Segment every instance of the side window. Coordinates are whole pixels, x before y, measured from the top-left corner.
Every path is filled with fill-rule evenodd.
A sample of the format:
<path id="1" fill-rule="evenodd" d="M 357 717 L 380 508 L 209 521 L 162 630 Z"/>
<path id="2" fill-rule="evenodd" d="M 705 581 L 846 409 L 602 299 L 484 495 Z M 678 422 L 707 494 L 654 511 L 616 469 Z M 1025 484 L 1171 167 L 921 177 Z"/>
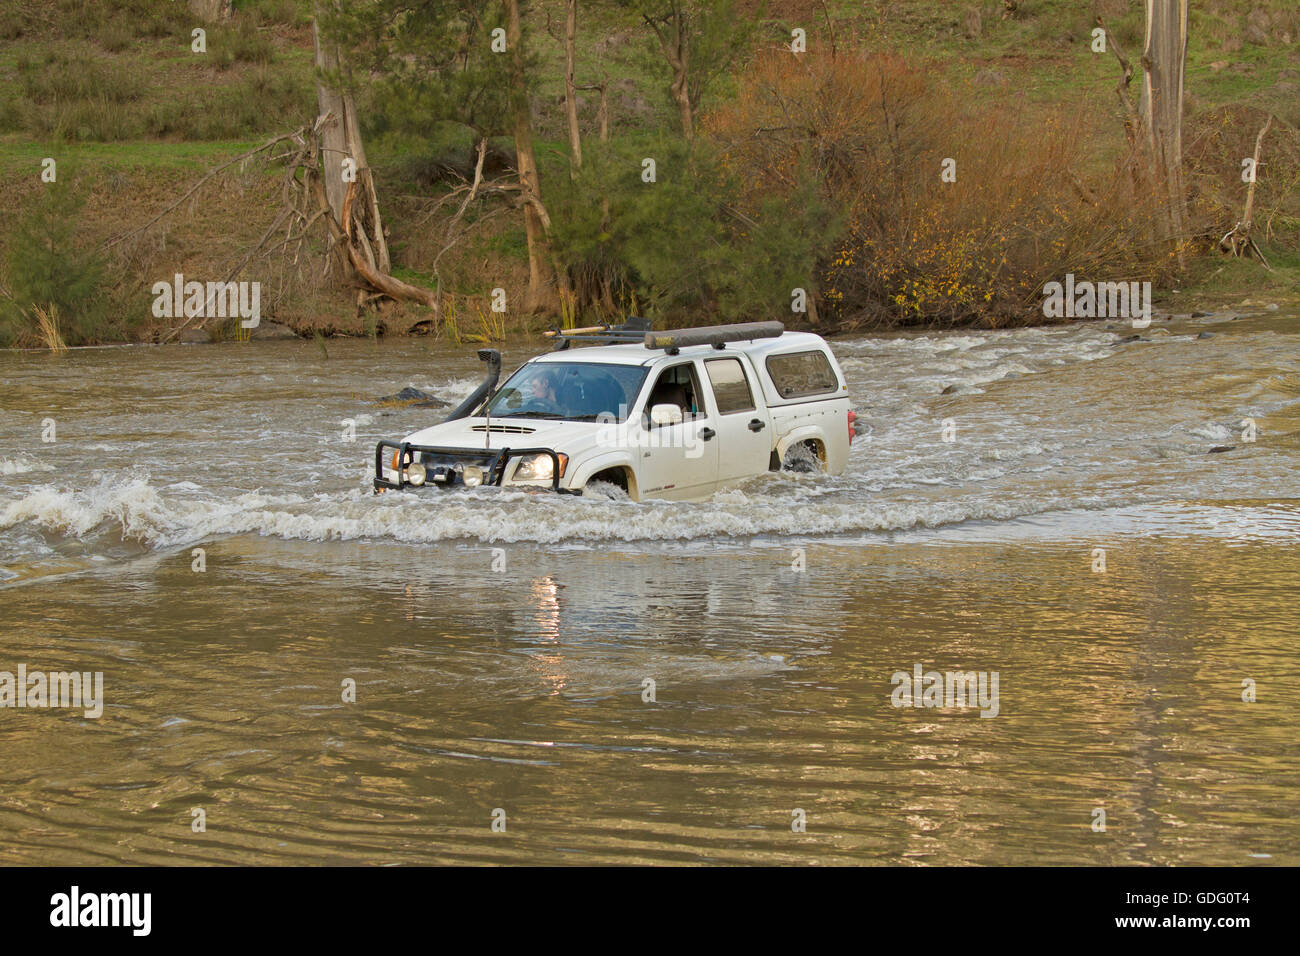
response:
<path id="1" fill-rule="evenodd" d="M 706 369 L 718 408 L 719 414 L 723 415 L 743 411 L 752 411 L 755 407 L 748 379 L 740 360 L 734 358 L 706 360 Z"/>
<path id="2" fill-rule="evenodd" d="M 837 391 L 839 384 L 835 372 L 824 352 L 819 349 L 801 352 L 769 356 L 766 361 L 767 371 L 779 395 L 784 398 L 821 394 Z"/>
<path id="3" fill-rule="evenodd" d="M 650 408 L 658 404 L 677 404 L 682 410 L 684 422 L 697 417 L 703 417 L 706 412 L 700 397 L 700 391 L 693 364 L 686 362 L 664 369 L 655 382 L 644 409 L 644 416 L 648 425 Z"/>

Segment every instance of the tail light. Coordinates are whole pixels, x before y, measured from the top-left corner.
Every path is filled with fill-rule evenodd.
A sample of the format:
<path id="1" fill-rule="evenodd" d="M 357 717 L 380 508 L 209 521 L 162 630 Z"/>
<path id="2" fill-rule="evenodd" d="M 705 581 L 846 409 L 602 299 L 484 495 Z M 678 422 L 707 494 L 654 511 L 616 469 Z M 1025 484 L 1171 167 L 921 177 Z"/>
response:
<path id="1" fill-rule="evenodd" d="M 848 434 L 850 443 L 854 440 L 856 433 L 855 428 L 855 424 L 857 417 L 855 412 L 851 409 L 847 413 Z"/>

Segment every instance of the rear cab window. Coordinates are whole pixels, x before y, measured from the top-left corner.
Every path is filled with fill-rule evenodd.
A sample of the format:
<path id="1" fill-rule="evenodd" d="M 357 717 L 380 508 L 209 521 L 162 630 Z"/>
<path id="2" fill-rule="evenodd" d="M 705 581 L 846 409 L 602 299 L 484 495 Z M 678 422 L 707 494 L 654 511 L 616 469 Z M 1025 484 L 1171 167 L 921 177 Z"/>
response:
<path id="1" fill-rule="evenodd" d="M 755 406 L 749 380 L 741 362 L 734 358 L 705 360 L 705 366 L 719 414 L 723 415 L 754 410 Z"/>
<path id="2" fill-rule="evenodd" d="M 810 349 L 803 351 L 790 353 L 769 355 L 766 360 L 767 373 L 778 395 L 784 399 L 830 394 L 838 391 L 840 386 L 837 375 L 825 352 L 819 349 Z"/>

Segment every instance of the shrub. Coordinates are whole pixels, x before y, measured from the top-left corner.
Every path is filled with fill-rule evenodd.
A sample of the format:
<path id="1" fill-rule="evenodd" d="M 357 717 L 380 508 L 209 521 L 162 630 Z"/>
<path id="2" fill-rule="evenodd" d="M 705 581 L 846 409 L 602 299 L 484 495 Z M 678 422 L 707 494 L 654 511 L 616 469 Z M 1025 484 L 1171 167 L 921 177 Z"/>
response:
<path id="1" fill-rule="evenodd" d="M 113 22 L 104 26 L 98 34 L 98 42 L 105 51 L 112 53 L 118 53 L 122 52 L 130 47 L 134 39 L 132 31 L 119 22 Z"/>
<path id="2" fill-rule="evenodd" d="M 270 64 L 275 58 L 274 44 L 268 32 L 259 29 L 251 18 L 239 19 L 236 25 L 210 28 L 208 38 L 209 55 L 216 57 L 223 69 L 233 63 L 242 62 L 265 65 Z"/>
<path id="3" fill-rule="evenodd" d="M 847 228 L 833 253 L 821 261 L 821 291 L 825 308 L 839 328 L 979 320 L 997 324 L 1034 315 L 1043 284 L 1070 271 L 1110 281 L 1159 278 L 1170 267 L 1166 256 L 1150 242 L 1146 202 L 1104 165 L 1102 174 L 1079 123 L 1069 115 L 1012 101 L 991 103 L 976 96 L 956 96 L 930 69 L 894 56 L 837 59 L 810 54 L 797 58 L 777 56 L 749 69 L 735 101 L 709 118 L 706 127 L 738 182 L 745 183 L 748 204 L 794 193 L 811 182 L 828 207 L 843 210 Z M 941 175 L 948 160 L 955 160 L 956 181 L 947 183 Z"/>
<path id="4" fill-rule="evenodd" d="M 770 318 L 789 314 L 792 288 L 810 286 L 818 256 L 828 251 L 836 233 L 835 217 L 817 192 L 803 185 L 746 202 L 743 189 L 706 142 L 691 146 L 676 138 L 630 137 L 604 147 L 594 144 L 584 155 L 584 168 L 577 184 L 570 184 L 563 170 L 545 176 L 553 192 L 557 247 L 577 296 L 578 307 L 608 314 L 622 302 L 638 302 L 646 314 L 669 324 L 699 324 L 704 317 Z M 642 160 L 650 156 L 656 161 L 656 182 L 642 181 Z M 609 216 L 606 221 L 601 199 L 608 200 Z"/>
<path id="5" fill-rule="evenodd" d="M 57 337 L 72 344 L 98 340 L 109 334 L 108 313 L 104 292 L 105 266 L 96 249 L 78 240 L 82 199 L 71 185 L 54 184 L 17 219 L 9 238 L 4 264 L 8 296 L 0 300 L 0 344 L 52 341 L 51 331 L 59 333 Z M 42 333 L 40 327 L 42 314 L 58 325 Z"/>

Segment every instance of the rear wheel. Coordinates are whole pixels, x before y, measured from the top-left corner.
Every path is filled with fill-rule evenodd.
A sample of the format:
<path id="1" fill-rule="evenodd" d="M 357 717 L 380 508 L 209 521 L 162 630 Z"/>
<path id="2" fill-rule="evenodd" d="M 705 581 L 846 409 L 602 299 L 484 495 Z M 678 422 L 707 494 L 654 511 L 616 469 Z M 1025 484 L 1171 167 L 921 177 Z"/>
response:
<path id="1" fill-rule="evenodd" d="M 782 461 L 782 470 L 797 473 L 818 473 L 824 471 L 824 464 L 818 444 L 814 441 L 805 441 L 794 444 L 788 448 Z"/>

